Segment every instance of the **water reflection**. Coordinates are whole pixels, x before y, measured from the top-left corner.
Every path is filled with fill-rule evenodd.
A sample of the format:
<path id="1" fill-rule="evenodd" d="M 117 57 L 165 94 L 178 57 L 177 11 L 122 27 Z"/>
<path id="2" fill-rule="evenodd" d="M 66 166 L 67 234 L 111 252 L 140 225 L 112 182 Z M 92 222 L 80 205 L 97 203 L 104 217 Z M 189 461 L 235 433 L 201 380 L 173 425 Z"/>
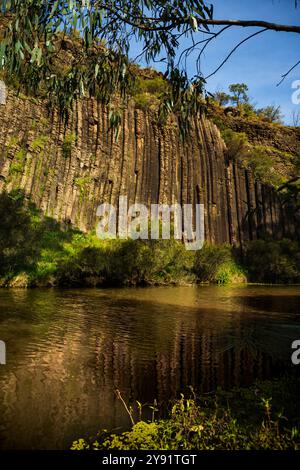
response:
<path id="1" fill-rule="evenodd" d="M 191 385 L 200 391 L 212 391 L 218 386 L 247 385 L 257 378 L 269 377 L 290 365 L 290 345 L 293 340 L 300 337 L 299 312 L 300 288 L 274 288 L 252 287 L 228 288 L 205 287 L 193 288 L 179 288 L 51 291 L 0 291 L 0 338 L 7 343 L 7 366 L 0 368 L 0 448 L 65 448 L 77 437 L 93 434 L 101 427 L 120 429 L 128 426 L 128 419 L 114 393 L 117 387 L 128 401 L 153 402 L 154 398 L 163 404 Z"/>

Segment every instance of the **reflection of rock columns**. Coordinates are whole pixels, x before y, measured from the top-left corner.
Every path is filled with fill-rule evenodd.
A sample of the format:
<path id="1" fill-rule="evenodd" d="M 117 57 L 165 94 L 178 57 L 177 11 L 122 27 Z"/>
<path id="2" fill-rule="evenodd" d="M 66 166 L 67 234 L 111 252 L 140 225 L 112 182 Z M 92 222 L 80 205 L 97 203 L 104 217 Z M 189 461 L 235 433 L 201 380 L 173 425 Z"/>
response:
<path id="1" fill-rule="evenodd" d="M 150 303 L 132 302 L 129 309 L 123 301 L 118 304 L 119 299 L 99 296 L 89 312 L 86 302 L 76 304 L 76 294 L 72 294 L 60 312 L 57 306 L 57 293 L 48 293 L 48 304 L 54 303 L 46 315 L 43 309 L 39 293 L 14 291 L 10 294 L 15 300 L 15 305 L 30 305 L 34 321 L 22 323 L 27 346 L 15 350 L 13 356 L 14 364 L 7 374 L 0 376 L 0 403 L 5 405 L 1 424 L 11 426 L 10 444 L 22 443 L 26 446 L 49 446 L 69 445 L 73 439 L 86 435 L 93 435 L 100 428 L 126 428 L 130 422 L 121 402 L 117 400 L 114 392 L 117 387 L 128 404 L 151 402 L 156 398 L 160 404 L 165 404 L 181 392 L 188 394 L 187 388 L 190 384 L 198 391 L 208 392 L 216 389 L 218 385 L 230 386 L 251 383 L 255 377 L 270 376 L 272 359 L 258 351 L 254 358 L 249 349 L 230 348 L 230 338 L 242 338 L 243 328 L 247 331 L 247 320 L 229 314 L 220 315 L 215 323 L 211 321 L 215 312 L 204 309 L 179 307 L 175 309 L 174 305 Z M 92 290 L 90 299 L 95 295 Z M 143 308 L 148 312 L 145 316 Z M 94 308 L 99 309 L 96 314 Z"/>

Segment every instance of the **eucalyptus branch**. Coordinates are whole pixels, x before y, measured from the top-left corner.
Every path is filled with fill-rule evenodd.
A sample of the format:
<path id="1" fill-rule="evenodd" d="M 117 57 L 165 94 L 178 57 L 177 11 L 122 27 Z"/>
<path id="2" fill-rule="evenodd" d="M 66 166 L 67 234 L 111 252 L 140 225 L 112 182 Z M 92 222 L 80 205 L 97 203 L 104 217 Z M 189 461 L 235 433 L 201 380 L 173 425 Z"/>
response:
<path id="1" fill-rule="evenodd" d="M 123 12 L 123 15 L 121 14 L 111 7 L 103 3 L 98 5 L 101 9 L 115 15 L 120 20 L 135 28 L 145 31 L 170 31 L 182 25 L 190 23 L 190 18 L 185 18 L 176 20 L 172 17 L 168 18 L 164 18 L 163 23 L 153 27 L 150 23 L 155 22 L 161 23 L 162 19 L 143 17 L 144 16 L 130 18 L 128 13 Z M 211 26 L 233 26 L 246 28 L 251 27 L 258 27 L 279 32 L 292 32 L 300 34 L 300 26 L 294 25 L 279 24 L 260 20 L 238 20 L 216 19 L 205 19 L 195 16 L 198 25 Z M 150 24 L 142 24 L 145 20 Z M 136 22 L 135 20 L 139 20 L 141 22 Z"/>
<path id="2" fill-rule="evenodd" d="M 206 81 L 208 79 L 217 73 L 225 64 L 238 48 L 246 42 L 253 38 L 254 37 L 267 31 L 267 29 L 263 29 L 249 36 L 237 44 L 222 62 L 214 71 L 206 77 L 205 78 Z"/>

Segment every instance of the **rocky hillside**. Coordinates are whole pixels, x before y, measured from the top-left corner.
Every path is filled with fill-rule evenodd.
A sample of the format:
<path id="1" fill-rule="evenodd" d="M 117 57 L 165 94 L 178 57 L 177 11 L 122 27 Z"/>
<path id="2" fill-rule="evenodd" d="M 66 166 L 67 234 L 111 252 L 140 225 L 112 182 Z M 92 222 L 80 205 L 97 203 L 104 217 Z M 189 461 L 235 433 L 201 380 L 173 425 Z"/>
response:
<path id="1" fill-rule="evenodd" d="M 207 240 L 214 243 L 230 242 L 239 244 L 257 238 L 266 233 L 276 238 L 295 234 L 295 221 L 273 188 L 258 181 L 250 169 L 229 158 L 219 128 L 207 117 L 194 118 L 190 138 L 184 143 L 179 140 L 176 119 L 172 118 L 164 128 L 159 127 L 154 113 L 140 108 L 132 102 L 123 112 L 122 128 L 117 141 L 109 124 L 109 111 L 93 99 L 77 101 L 68 124 L 64 126 L 56 112 L 48 113 L 46 106 L 39 100 L 10 92 L 6 105 L 1 105 L 0 156 L 0 191 L 23 190 L 44 213 L 59 220 L 64 224 L 72 224 L 84 231 L 95 229 L 97 206 L 105 201 L 116 204 L 120 195 L 127 195 L 130 203 L 203 203 L 205 207 L 206 222 L 205 231 Z M 300 134 L 289 128 L 276 134 L 248 124 L 247 133 L 253 141 L 273 146 L 284 152 L 288 151 L 296 155 L 300 141 Z M 228 116 L 232 127 L 244 132 L 242 121 Z"/>

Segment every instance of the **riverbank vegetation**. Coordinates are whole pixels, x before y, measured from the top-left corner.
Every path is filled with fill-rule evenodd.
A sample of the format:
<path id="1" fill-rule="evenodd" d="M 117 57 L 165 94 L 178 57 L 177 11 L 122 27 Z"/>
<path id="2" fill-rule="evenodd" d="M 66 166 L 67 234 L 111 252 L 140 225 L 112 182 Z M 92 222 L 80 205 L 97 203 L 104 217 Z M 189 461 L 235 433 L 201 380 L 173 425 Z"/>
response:
<path id="1" fill-rule="evenodd" d="M 46 287 L 62 286 L 151 285 L 199 283 L 215 283 L 222 284 L 247 282 L 284 283 L 300 283 L 300 243 L 286 239 L 280 241 L 262 240 L 250 242 L 243 252 L 226 244 L 219 246 L 205 245 L 203 249 L 197 252 L 187 251 L 181 241 L 171 240 L 150 241 L 146 240 L 101 240 L 93 233 L 85 234 L 69 226 L 64 228 L 52 218 L 42 216 L 33 204 L 25 200 L 22 193 L 16 191 L 9 194 L 3 193 L 0 198 L 0 278 L 2 287 Z"/>
<path id="2" fill-rule="evenodd" d="M 298 413 L 300 405 L 299 389 L 300 385 L 300 378 L 295 375 L 290 375 L 285 377 L 271 381 L 258 382 L 249 388 L 242 388 L 225 391 L 219 390 L 213 394 L 206 394 L 198 398 L 192 390 L 190 398 L 181 397 L 170 405 L 167 418 L 163 419 L 156 418 L 159 408 L 156 402 L 152 409 L 152 419 L 148 421 L 142 419 L 141 403 L 137 403 L 138 419 L 134 421 L 134 412 L 125 404 L 125 409 L 129 414 L 133 425 L 130 430 L 121 434 L 114 434 L 102 429 L 96 437 L 88 439 L 80 439 L 72 444 L 72 450 L 105 450 L 109 449 L 122 450 L 260 450 L 300 450 L 300 423 Z"/>

